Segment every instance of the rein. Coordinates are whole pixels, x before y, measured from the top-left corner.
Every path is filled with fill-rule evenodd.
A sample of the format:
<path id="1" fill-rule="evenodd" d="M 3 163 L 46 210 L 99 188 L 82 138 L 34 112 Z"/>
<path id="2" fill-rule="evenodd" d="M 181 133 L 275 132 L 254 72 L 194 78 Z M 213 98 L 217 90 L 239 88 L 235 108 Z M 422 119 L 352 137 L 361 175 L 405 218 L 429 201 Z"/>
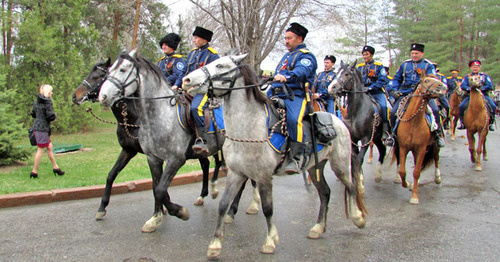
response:
<path id="1" fill-rule="evenodd" d="M 128 128 L 129 127 L 135 128 L 139 128 L 140 126 L 141 125 L 128 124 L 127 121 L 128 112 L 126 103 L 123 103 L 122 107 L 122 111 L 121 114 L 123 118 L 123 123 L 118 122 L 118 123 L 106 120 L 105 120 L 101 118 L 95 114 L 90 106 L 86 109 L 86 112 L 88 112 L 95 118 L 100 121 L 108 124 L 112 124 L 116 125 L 117 124 L 123 126 L 127 135 L 131 138 L 138 141 L 138 137 L 133 136 L 130 132 Z"/>

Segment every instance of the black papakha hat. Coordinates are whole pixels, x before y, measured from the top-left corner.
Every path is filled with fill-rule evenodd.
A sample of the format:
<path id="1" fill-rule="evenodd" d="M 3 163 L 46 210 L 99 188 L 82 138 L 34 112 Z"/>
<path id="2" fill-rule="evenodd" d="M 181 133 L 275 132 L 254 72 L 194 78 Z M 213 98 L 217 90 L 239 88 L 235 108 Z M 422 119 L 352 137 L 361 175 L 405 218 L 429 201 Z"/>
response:
<path id="1" fill-rule="evenodd" d="M 301 36 L 304 40 L 306 36 L 308 32 L 308 31 L 305 27 L 297 23 L 291 23 L 289 28 L 286 30 L 287 32 L 290 31 L 296 34 L 296 35 Z"/>
<path id="2" fill-rule="evenodd" d="M 208 41 L 209 42 L 211 41 L 213 34 L 213 32 L 209 30 L 202 27 L 196 26 L 196 27 L 192 35 L 200 37 Z"/>
<path id="3" fill-rule="evenodd" d="M 422 44 L 414 43 L 412 45 L 411 43 L 410 51 L 414 50 L 422 52 L 424 52 L 424 47 L 426 47 Z"/>
<path id="4" fill-rule="evenodd" d="M 327 59 L 331 61 L 331 62 L 335 64 L 336 60 L 336 57 L 333 55 L 328 55 L 326 56 L 325 56 L 324 60 L 328 60 Z"/>
<path id="5" fill-rule="evenodd" d="M 451 69 L 450 71 L 451 73 L 455 72 L 457 73 L 460 71 L 456 69 Z"/>
<path id="6" fill-rule="evenodd" d="M 175 33 L 169 33 L 162 38 L 159 43 L 160 47 L 161 48 L 163 44 L 165 44 L 170 47 L 176 50 L 181 39 L 179 35 Z"/>
<path id="7" fill-rule="evenodd" d="M 362 52 L 362 53 L 366 51 L 370 52 L 372 55 L 375 53 L 375 48 L 374 48 L 371 46 L 366 45 L 366 46 L 363 47 Z"/>
<path id="8" fill-rule="evenodd" d="M 470 68 L 472 65 L 476 65 L 481 66 L 481 61 L 476 59 L 472 60 L 471 60 L 468 65 L 469 65 Z"/>

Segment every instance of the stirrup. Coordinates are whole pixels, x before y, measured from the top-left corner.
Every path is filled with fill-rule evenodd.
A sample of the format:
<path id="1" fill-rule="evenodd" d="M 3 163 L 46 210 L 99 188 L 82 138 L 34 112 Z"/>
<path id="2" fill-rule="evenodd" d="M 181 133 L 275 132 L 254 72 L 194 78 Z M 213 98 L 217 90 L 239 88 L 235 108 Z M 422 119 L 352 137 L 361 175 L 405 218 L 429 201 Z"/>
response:
<path id="1" fill-rule="evenodd" d="M 441 148 L 444 147 L 445 147 L 445 141 L 443 137 L 437 136 L 436 140 L 437 146 Z"/>
<path id="2" fill-rule="evenodd" d="M 390 147 L 394 146 L 394 138 L 392 136 L 388 136 L 385 140 L 384 142 L 385 146 L 390 146 Z"/>
<path id="3" fill-rule="evenodd" d="M 490 124 L 489 127 L 489 131 L 496 131 L 496 129 L 495 124 Z"/>

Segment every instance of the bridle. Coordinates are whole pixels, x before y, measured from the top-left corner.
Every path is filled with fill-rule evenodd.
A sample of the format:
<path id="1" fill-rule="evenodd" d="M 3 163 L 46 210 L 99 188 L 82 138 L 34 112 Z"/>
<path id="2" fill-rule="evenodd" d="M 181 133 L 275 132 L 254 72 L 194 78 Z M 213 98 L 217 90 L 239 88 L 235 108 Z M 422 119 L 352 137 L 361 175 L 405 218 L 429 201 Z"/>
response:
<path id="1" fill-rule="evenodd" d="M 103 72 L 102 73 L 101 80 L 94 85 L 96 86 L 92 86 L 85 78 L 82 82 L 82 86 L 83 85 L 89 90 L 82 99 L 82 101 L 91 100 L 89 101 L 96 102 L 98 97 L 99 91 L 102 85 L 106 80 L 108 72 L 107 68 L 104 67 L 99 65 L 100 66 L 96 66 L 96 69 L 98 69 Z"/>
<path id="2" fill-rule="evenodd" d="M 139 69 L 136 64 L 135 60 L 127 54 L 124 54 L 119 57 L 123 59 L 123 60 L 127 60 L 131 62 L 133 66 L 127 76 L 124 80 L 123 82 L 119 79 L 113 76 L 108 75 L 107 79 L 110 82 L 121 91 L 121 97 L 122 99 L 125 95 L 125 88 L 135 83 L 140 84 Z M 135 71 L 135 78 L 129 81 L 128 81 L 134 71 Z"/>

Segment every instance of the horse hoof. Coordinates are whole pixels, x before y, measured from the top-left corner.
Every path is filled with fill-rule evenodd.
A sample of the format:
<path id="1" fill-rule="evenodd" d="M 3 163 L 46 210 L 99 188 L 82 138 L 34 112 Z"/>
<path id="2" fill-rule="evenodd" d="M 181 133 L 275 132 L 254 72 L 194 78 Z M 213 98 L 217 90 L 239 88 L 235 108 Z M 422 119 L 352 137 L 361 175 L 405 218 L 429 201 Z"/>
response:
<path id="1" fill-rule="evenodd" d="M 228 215 L 226 215 L 224 221 L 225 224 L 232 224 L 234 222 L 234 218 Z"/>
<path id="2" fill-rule="evenodd" d="M 434 182 L 437 184 L 441 184 L 441 181 L 442 183 L 441 177 L 436 177 L 438 178 L 435 178 Z"/>
<path id="3" fill-rule="evenodd" d="M 376 183 L 380 183 L 382 181 L 382 177 L 380 176 L 375 176 L 374 180 Z"/>
<path id="4" fill-rule="evenodd" d="M 484 155 L 483 158 L 484 161 L 488 161 L 488 156 L 486 155 Z"/>
<path id="5" fill-rule="evenodd" d="M 144 233 L 151 233 L 155 231 L 157 227 L 161 225 L 163 218 L 163 214 L 155 214 L 144 224 L 141 230 Z"/>
<path id="6" fill-rule="evenodd" d="M 276 248 L 274 244 L 267 244 L 263 245 L 260 251 L 261 253 L 266 254 L 273 254 L 275 250 L 275 248 Z"/>
<path id="7" fill-rule="evenodd" d="M 186 221 L 187 220 L 191 217 L 190 216 L 188 209 L 184 207 L 182 207 L 180 211 L 178 213 L 177 217 L 181 219 Z"/>
<path id="8" fill-rule="evenodd" d="M 101 221 L 99 220 L 104 220 L 105 214 L 106 216 L 106 211 L 101 211 L 103 212 L 97 212 L 95 216 L 95 220 Z"/>
<path id="9" fill-rule="evenodd" d="M 352 218 L 352 220 L 355 226 L 356 226 L 361 229 L 365 227 L 366 226 L 366 222 L 364 218 L 361 215 L 360 217 L 354 218 Z"/>
<path id="10" fill-rule="evenodd" d="M 216 258 L 220 256 L 222 248 L 222 244 L 220 240 L 218 239 L 214 239 L 216 240 L 212 240 L 212 241 L 207 252 L 207 257 L 212 258 Z"/>
<path id="11" fill-rule="evenodd" d="M 252 205 L 246 210 L 246 214 L 252 215 L 254 214 L 258 214 L 259 208 L 256 206 Z"/>
<path id="12" fill-rule="evenodd" d="M 482 171 L 482 167 L 480 166 L 476 166 L 475 169 L 475 171 Z"/>
<path id="13" fill-rule="evenodd" d="M 200 206 L 204 205 L 204 201 L 203 197 L 199 196 L 201 197 L 198 197 L 196 201 L 194 203 L 195 206 Z"/>
<path id="14" fill-rule="evenodd" d="M 369 158 L 368 160 L 367 158 L 367 163 L 370 164 L 374 161 L 373 160 Z"/>
<path id="15" fill-rule="evenodd" d="M 419 199 L 417 198 L 411 198 L 409 202 L 410 204 L 414 205 L 418 205 L 419 203 Z"/>
<path id="16" fill-rule="evenodd" d="M 402 181 L 400 176 L 399 175 L 397 176 L 396 177 L 393 182 L 395 183 L 393 184 L 400 184 Z"/>
<path id="17" fill-rule="evenodd" d="M 321 234 L 325 231 L 325 227 L 324 227 L 319 224 L 317 224 L 312 227 L 307 236 L 307 238 L 312 239 L 316 239 L 320 238 Z"/>
<path id="18" fill-rule="evenodd" d="M 211 195 L 212 199 L 216 199 L 218 197 L 219 191 L 217 190 L 215 190 L 211 192 Z"/>

